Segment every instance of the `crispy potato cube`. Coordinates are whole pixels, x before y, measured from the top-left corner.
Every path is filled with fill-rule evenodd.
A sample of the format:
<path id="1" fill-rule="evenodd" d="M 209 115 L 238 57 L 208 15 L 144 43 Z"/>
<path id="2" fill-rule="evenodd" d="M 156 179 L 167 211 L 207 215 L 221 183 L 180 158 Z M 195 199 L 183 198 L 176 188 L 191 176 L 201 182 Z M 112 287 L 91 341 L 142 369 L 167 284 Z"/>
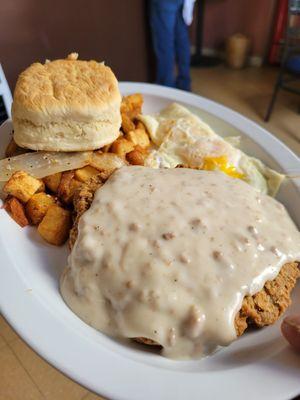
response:
<path id="1" fill-rule="evenodd" d="M 14 197 L 10 197 L 5 200 L 4 205 L 5 210 L 9 213 L 12 218 L 22 227 L 23 227 L 29 224 L 29 222 L 27 218 L 25 213 L 24 206 L 18 199 Z"/>
<path id="2" fill-rule="evenodd" d="M 40 186 L 36 192 L 36 193 L 45 192 L 45 185 L 42 179 L 39 179 L 40 183 Z"/>
<path id="3" fill-rule="evenodd" d="M 82 168 L 75 170 L 75 178 L 81 182 L 85 182 L 89 180 L 92 176 L 99 174 L 99 170 L 89 165 Z"/>
<path id="4" fill-rule="evenodd" d="M 122 99 L 120 110 L 122 114 L 123 113 L 129 116 L 128 114 L 129 114 L 132 109 L 133 109 L 132 104 L 130 104 L 127 98 L 127 96 L 124 96 Z"/>
<path id="5" fill-rule="evenodd" d="M 5 151 L 5 155 L 7 158 L 10 157 L 14 156 L 18 146 L 17 145 L 14 140 L 13 137 L 8 144 Z"/>
<path id="6" fill-rule="evenodd" d="M 126 96 L 126 101 L 131 104 L 134 105 L 134 108 L 141 108 L 143 104 L 143 98 L 142 94 L 138 93 L 136 93 Z"/>
<path id="7" fill-rule="evenodd" d="M 25 203 L 31 198 L 33 194 L 39 191 L 43 191 L 45 188 L 43 181 L 37 179 L 23 171 L 17 171 L 12 175 L 8 181 L 4 186 L 3 190 L 4 192 L 13 196 Z"/>
<path id="8" fill-rule="evenodd" d="M 141 94 L 137 93 L 135 94 L 129 95 L 125 97 L 123 97 L 121 107 L 121 113 L 123 113 L 127 114 L 130 119 L 133 119 L 137 117 L 137 115 L 141 113 L 141 111 L 143 103 L 143 97 Z"/>
<path id="9" fill-rule="evenodd" d="M 120 157 L 125 157 L 125 155 L 134 149 L 134 144 L 128 140 L 124 138 L 120 138 L 113 142 L 111 146 L 111 152 L 116 154 Z"/>
<path id="10" fill-rule="evenodd" d="M 94 152 L 90 162 L 90 165 L 97 169 L 99 171 L 112 171 L 125 165 L 126 165 L 126 161 L 124 161 L 124 159 L 113 153 L 102 153 L 101 151 L 97 151 L 95 152 Z"/>
<path id="11" fill-rule="evenodd" d="M 5 151 L 5 155 L 7 158 L 23 154 L 27 152 L 30 152 L 31 150 L 20 147 L 16 144 L 13 138 L 12 138 L 7 146 Z"/>
<path id="12" fill-rule="evenodd" d="M 111 144 L 110 144 L 103 146 L 101 149 L 101 151 L 105 153 L 109 152 L 109 151 Z"/>
<path id="13" fill-rule="evenodd" d="M 63 172 L 62 175 L 60 183 L 57 192 L 59 197 L 64 203 L 69 204 L 72 202 L 75 191 L 80 187 L 82 183 L 75 179 L 74 178 L 75 172 L 73 171 L 66 171 L 68 172 Z"/>
<path id="14" fill-rule="evenodd" d="M 43 180 L 47 188 L 53 192 L 56 193 L 57 191 L 61 180 L 62 174 L 63 173 L 60 172 L 44 177 Z"/>
<path id="15" fill-rule="evenodd" d="M 146 133 L 147 131 L 147 129 L 143 122 L 139 121 L 137 121 L 135 122 L 136 128 L 137 129 L 141 129 L 145 131 Z"/>
<path id="16" fill-rule="evenodd" d="M 123 113 L 121 113 L 122 119 L 122 130 L 126 133 L 127 133 L 135 129 L 135 125 L 134 123 L 127 114 Z"/>
<path id="17" fill-rule="evenodd" d="M 136 129 L 132 131 L 131 131 L 126 134 L 126 139 L 127 139 L 133 143 L 134 145 L 138 145 L 143 148 L 145 148 L 149 146 L 150 144 L 149 136 L 148 135 L 144 130 L 140 129 Z"/>
<path id="18" fill-rule="evenodd" d="M 145 157 L 146 159 L 146 154 L 141 152 L 142 151 L 136 150 L 132 150 L 134 151 L 129 152 L 126 156 L 127 161 L 131 164 L 134 165 L 144 165 Z"/>
<path id="19" fill-rule="evenodd" d="M 55 201 L 53 197 L 43 192 L 41 192 L 33 195 L 26 204 L 25 211 L 26 209 L 26 214 L 30 220 L 33 225 L 36 225 L 40 223 L 45 215 L 49 207 L 55 203 Z"/>
<path id="20" fill-rule="evenodd" d="M 71 199 L 68 203 L 73 201 L 74 194 L 77 189 L 82 185 L 82 184 L 83 183 L 78 180 L 74 178 L 74 179 L 71 180 L 70 185 L 70 193 Z"/>
<path id="21" fill-rule="evenodd" d="M 38 226 L 38 231 L 41 236 L 45 240 L 49 243 L 58 246 L 63 244 L 68 239 L 69 233 L 72 223 L 71 212 L 55 204 L 50 206 L 47 211 L 44 217 Z"/>

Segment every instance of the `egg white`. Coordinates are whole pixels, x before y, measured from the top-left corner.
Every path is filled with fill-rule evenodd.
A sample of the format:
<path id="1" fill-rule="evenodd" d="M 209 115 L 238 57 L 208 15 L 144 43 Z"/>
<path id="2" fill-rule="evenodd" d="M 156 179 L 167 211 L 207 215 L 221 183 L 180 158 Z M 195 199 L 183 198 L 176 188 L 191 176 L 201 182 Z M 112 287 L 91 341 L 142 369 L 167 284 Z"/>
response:
<path id="1" fill-rule="evenodd" d="M 228 141 L 218 135 L 205 123 L 197 116 L 184 107 L 174 102 L 164 109 L 159 114 L 153 115 L 140 115 L 139 118 L 145 125 L 155 146 L 150 153 L 145 162 L 145 166 L 156 168 L 174 168 L 181 165 L 191 168 L 202 168 L 206 158 L 213 159 L 217 159 L 220 157 L 226 157 L 227 163 L 236 169 L 237 173 L 241 174 L 241 178 L 262 192 L 274 196 L 285 176 L 280 174 L 264 165 L 260 160 L 250 157 L 232 145 L 232 139 Z"/>

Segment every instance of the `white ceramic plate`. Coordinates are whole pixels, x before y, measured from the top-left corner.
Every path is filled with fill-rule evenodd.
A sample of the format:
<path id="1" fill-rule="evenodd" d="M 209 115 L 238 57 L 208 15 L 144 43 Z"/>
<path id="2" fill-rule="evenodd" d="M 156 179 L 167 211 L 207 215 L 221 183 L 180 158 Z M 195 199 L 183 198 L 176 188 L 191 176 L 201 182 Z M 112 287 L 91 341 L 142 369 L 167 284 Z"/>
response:
<path id="1" fill-rule="evenodd" d="M 33 228 L 21 229 L 4 211 L 0 209 L 0 304 L 3 315 L 28 344 L 50 363 L 67 375 L 88 388 L 109 398 L 126 400 L 193 399 L 258 399 L 287 400 L 300 393 L 300 356 L 295 354 L 280 335 L 280 322 L 271 327 L 246 334 L 227 348 L 206 359 L 188 362 L 168 360 L 138 345 L 121 343 L 98 332 L 84 323 L 67 308 L 58 291 L 58 280 L 67 260 L 67 248 L 58 248 L 45 244 Z M 270 166 L 286 173 L 300 172 L 300 161 L 288 148 L 262 128 L 237 113 L 207 99 L 181 91 L 148 84 L 121 83 L 122 94 L 142 92 L 145 100 L 144 112 L 157 111 L 170 102 L 177 101 L 193 109 L 220 134 L 226 136 L 236 134 L 242 135 L 242 149 L 261 159 Z M 279 199 L 285 204 L 296 222 L 300 227 L 300 182 L 287 180 L 279 194 Z M 12 123 L 7 123 L 1 128 L 0 148 L 3 149 L 9 138 Z M 287 312 L 300 311 L 300 287 L 294 291 L 294 304 Z"/>

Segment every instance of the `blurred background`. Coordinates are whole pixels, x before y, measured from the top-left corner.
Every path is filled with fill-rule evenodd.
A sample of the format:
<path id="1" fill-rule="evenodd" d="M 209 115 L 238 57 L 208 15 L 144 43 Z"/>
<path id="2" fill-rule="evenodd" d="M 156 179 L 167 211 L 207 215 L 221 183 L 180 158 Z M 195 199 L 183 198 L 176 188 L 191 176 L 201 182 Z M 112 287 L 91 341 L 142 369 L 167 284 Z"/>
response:
<path id="1" fill-rule="evenodd" d="M 105 60 L 115 72 L 119 80 L 142 81 L 150 81 L 154 79 L 154 63 L 147 6 L 149 2 L 141 0 L 110 1 L 98 0 L 83 1 L 79 0 L 66 1 L 52 0 L 12 0 L 0 2 L 0 59 L 10 86 L 13 89 L 19 73 L 35 60 L 62 58 L 71 51 L 77 51 L 82 59 Z M 251 39 L 249 58 L 250 65 L 260 66 L 267 63 L 278 4 L 278 0 L 205 0 L 205 14 L 203 30 L 203 47 L 204 54 L 214 55 L 224 50 L 227 38 L 236 33 L 243 33 Z M 196 30 L 198 8 L 203 9 L 203 5 L 196 4 L 194 11 L 194 18 L 190 29 L 191 45 L 196 46 Z"/>
<path id="2" fill-rule="evenodd" d="M 300 30 L 299 26 L 300 0 L 197 0 L 193 9 L 191 25 L 187 28 L 189 32 L 191 60 L 190 74 L 192 91 L 230 107 L 262 125 L 288 145 L 296 154 L 300 155 L 300 49 L 299 44 Z M 48 59 L 63 58 L 72 51 L 78 52 L 81 59 L 93 59 L 106 62 L 113 70 L 120 81 L 156 82 L 157 78 L 157 61 L 153 46 L 149 9 L 151 0 L 85 0 L 0 0 L 0 121 L 9 116 L 11 96 L 19 73 L 33 62 Z M 85 399 L 90 400 L 100 398 L 62 375 L 38 356 L 13 332 L 0 315 L 0 400 L 36 399 L 67 400 Z"/>

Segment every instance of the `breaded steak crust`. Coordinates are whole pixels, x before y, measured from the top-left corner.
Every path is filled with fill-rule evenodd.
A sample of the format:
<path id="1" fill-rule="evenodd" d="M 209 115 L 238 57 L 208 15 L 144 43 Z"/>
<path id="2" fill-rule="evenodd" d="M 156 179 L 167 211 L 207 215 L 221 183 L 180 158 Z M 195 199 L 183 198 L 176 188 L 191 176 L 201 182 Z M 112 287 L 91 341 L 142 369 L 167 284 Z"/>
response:
<path id="1" fill-rule="evenodd" d="M 262 290 L 252 296 L 245 296 L 240 310 L 235 317 L 235 327 L 238 336 L 242 335 L 248 326 L 252 326 L 261 327 L 275 323 L 278 319 L 291 303 L 291 292 L 295 285 L 297 280 L 300 276 L 300 262 L 291 262 L 284 265 L 275 279 L 271 281 L 267 281 Z M 79 219 L 84 212 L 89 208 L 92 203 L 95 191 L 102 186 L 109 177 L 110 173 L 101 173 L 95 176 L 88 182 L 80 187 L 74 197 L 74 209 L 75 211 L 73 227 L 70 233 L 70 247 L 72 248 L 76 240 L 78 232 L 78 225 Z M 149 345 L 158 345 L 155 342 L 147 338 L 136 338 L 137 341 Z"/>

